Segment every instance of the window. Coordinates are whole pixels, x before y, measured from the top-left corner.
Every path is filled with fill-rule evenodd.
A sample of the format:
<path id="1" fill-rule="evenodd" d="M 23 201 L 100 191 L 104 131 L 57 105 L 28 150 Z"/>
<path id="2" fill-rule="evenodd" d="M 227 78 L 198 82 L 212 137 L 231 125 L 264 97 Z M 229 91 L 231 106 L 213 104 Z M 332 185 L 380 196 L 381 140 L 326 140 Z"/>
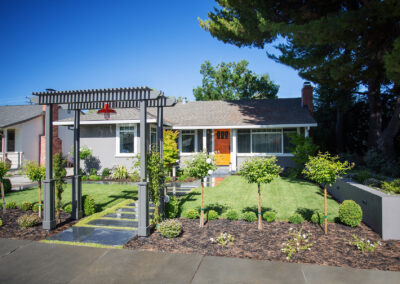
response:
<path id="1" fill-rule="evenodd" d="M 7 152 L 15 152 L 15 129 L 8 129 L 7 132 Z"/>
<path id="2" fill-rule="evenodd" d="M 284 153 L 288 153 L 292 152 L 290 151 L 294 145 L 291 143 L 290 142 L 290 134 L 293 133 L 297 133 L 297 129 L 293 128 L 291 129 L 284 129 L 283 131 Z"/>
<path id="3" fill-rule="evenodd" d="M 263 129 L 261 130 L 252 130 L 252 153 L 282 153 L 281 129 Z"/>
<path id="4" fill-rule="evenodd" d="M 213 152 L 213 146 L 212 148 L 213 142 L 213 130 L 207 129 L 207 146 L 206 144 L 207 152 L 209 153 Z"/>
<path id="5" fill-rule="evenodd" d="M 238 130 L 238 153 L 251 153 L 251 138 L 250 140 L 251 131 L 249 130 Z"/>
<path id="6" fill-rule="evenodd" d="M 134 152 L 134 135 L 135 127 L 133 126 L 119 126 L 119 153 L 117 154 L 133 154 Z"/>
<path id="7" fill-rule="evenodd" d="M 198 152 L 202 152 L 203 150 L 203 130 L 198 130 L 197 133 L 198 141 L 197 146 L 198 144 L 198 148 L 197 150 Z"/>
<path id="8" fill-rule="evenodd" d="M 193 130 L 183 130 L 181 133 L 182 149 L 182 153 L 190 153 L 195 152 L 195 131 Z"/>
<path id="9" fill-rule="evenodd" d="M 156 139 L 157 141 L 157 128 L 155 127 L 150 127 L 150 149 L 153 146 L 155 146 L 157 142 Z"/>

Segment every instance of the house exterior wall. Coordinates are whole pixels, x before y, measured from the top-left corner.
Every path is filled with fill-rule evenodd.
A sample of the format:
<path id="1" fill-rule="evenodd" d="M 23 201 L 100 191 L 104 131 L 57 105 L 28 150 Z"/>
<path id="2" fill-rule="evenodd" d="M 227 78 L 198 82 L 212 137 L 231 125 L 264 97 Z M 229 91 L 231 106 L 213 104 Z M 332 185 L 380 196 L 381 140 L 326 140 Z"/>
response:
<path id="1" fill-rule="evenodd" d="M 64 155 L 68 155 L 71 153 L 73 144 L 73 129 L 69 130 L 67 126 L 58 126 L 58 137 L 61 139 L 62 143 L 62 152 Z M 74 112 L 59 108 L 59 112 L 58 115 L 60 120 L 74 116 Z"/>
<path id="2" fill-rule="evenodd" d="M 292 157 L 288 156 L 277 156 L 277 161 L 278 165 L 284 168 L 291 167 L 297 167 L 297 164 L 293 161 Z M 241 155 L 237 157 L 237 169 L 239 170 L 241 166 L 246 160 L 256 157 L 257 156 L 249 155 Z"/>

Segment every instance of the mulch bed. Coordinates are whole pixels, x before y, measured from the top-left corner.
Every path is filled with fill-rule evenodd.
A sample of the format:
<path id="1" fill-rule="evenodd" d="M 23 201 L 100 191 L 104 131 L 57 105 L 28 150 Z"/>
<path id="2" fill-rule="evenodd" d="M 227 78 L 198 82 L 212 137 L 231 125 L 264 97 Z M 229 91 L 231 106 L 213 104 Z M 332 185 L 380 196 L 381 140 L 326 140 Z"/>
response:
<path id="1" fill-rule="evenodd" d="M 42 224 L 41 222 L 35 226 L 30 228 L 20 228 L 17 223 L 17 219 L 21 216 L 25 214 L 38 214 L 31 211 L 25 211 L 18 209 L 8 209 L 5 215 L 1 211 L 0 216 L 4 224 L 0 227 L 0 238 L 21 239 L 38 241 L 58 233 L 74 225 L 78 221 L 70 219 L 70 214 L 63 212 L 60 215 L 61 219 L 61 223 L 58 223 L 56 228 L 50 232 L 42 228 Z"/>
<path id="2" fill-rule="evenodd" d="M 125 248 L 176 253 L 197 253 L 205 255 L 233 257 L 275 261 L 305 263 L 349 267 L 355 268 L 400 271 L 400 241 L 382 241 L 379 235 L 362 223 L 360 227 L 354 228 L 334 223 L 328 224 L 328 235 L 325 236 L 322 229 L 319 225 L 306 222 L 301 225 L 290 224 L 286 222 L 263 223 L 263 231 L 257 231 L 257 222 L 250 223 L 243 221 L 215 220 L 207 223 L 204 228 L 199 228 L 199 220 L 179 219 L 183 226 L 183 232 L 180 237 L 173 239 L 164 238 L 160 233 L 154 232 L 147 238 L 134 238 L 125 245 Z M 289 237 L 289 228 L 298 229 L 302 226 L 304 232 L 312 233 L 310 240 L 315 242 L 311 250 L 295 253 L 290 260 L 286 260 L 286 255 L 281 251 L 283 242 L 287 241 Z M 371 253 L 364 253 L 349 243 L 353 235 L 372 241 L 379 241 L 383 244 Z M 217 243 L 211 243 L 210 238 L 216 238 L 222 231 L 231 234 L 235 239 L 234 243 L 223 246 Z"/>

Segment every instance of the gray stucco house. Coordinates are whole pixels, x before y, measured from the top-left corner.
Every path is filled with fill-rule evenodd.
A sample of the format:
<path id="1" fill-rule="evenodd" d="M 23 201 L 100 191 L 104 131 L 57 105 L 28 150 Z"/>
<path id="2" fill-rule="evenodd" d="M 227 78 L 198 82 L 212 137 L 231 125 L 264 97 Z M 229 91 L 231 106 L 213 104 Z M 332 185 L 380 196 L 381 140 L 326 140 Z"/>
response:
<path id="1" fill-rule="evenodd" d="M 295 132 L 308 136 L 310 128 L 318 125 L 312 115 L 313 110 L 312 99 L 312 87 L 308 84 L 304 85 L 301 98 L 288 98 L 264 100 L 216 101 L 180 102 L 173 107 L 164 108 L 164 127 L 179 131 L 178 145 L 180 152 L 180 162 L 184 160 L 198 152 L 205 151 L 215 155 L 216 164 L 220 166 L 230 166 L 231 171 L 236 171 L 244 160 L 250 157 L 260 156 L 275 155 L 282 166 L 286 167 L 295 165 L 288 150 L 289 140 L 287 134 Z M 105 120 L 103 115 L 94 112 L 90 112 L 81 116 L 81 146 L 86 146 L 92 149 L 93 155 L 99 159 L 102 167 L 110 168 L 117 165 L 123 165 L 132 168 L 132 159 L 139 151 L 139 109 L 116 109 L 116 114 L 111 116 L 110 120 Z M 156 135 L 156 109 L 149 108 L 148 114 L 149 134 L 150 143 L 155 143 Z M 55 126 L 67 127 L 73 124 L 72 118 L 53 122 Z"/>

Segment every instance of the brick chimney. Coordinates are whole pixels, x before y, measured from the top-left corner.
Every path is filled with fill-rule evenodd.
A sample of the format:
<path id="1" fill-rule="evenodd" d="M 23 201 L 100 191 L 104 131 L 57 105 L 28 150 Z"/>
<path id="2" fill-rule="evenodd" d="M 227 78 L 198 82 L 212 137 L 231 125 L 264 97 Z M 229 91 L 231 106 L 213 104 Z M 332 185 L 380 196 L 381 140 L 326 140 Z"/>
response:
<path id="1" fill-rule="evenodd" d="M 61 153 L 62 151 L 62 141 L 58 136 L 58 126 L 53 125 L 52 129 L 53 135 L 53 155 L 57 153 Z M 45 126 L 43 123 L 43 131 L 44 135 L 41 135 L 40 140 L 40 163 L 41 165 L 45 165 L 45 158 L 46 150 L 45 152 L 46 146 L 45 148 L 46 143 L 45 134 L 46 136 L 45 130 Z M 59 108 L 57 104 L 53 104 L 52 106 L 53 118 L 53 122 L 58 120 L 58 116 Z M 46 110 L 45 106 L 43 106 L 43 110 L 45 111 Z"/>
<path id="2" fill-rule="evenodd" d="M 304 84 L 302 90 L 302 106 L 307 106 L 307 107 L 312 115 L 313 113 L 313 87 L 312 87 L 310 82 L 304 82 Z"/>

